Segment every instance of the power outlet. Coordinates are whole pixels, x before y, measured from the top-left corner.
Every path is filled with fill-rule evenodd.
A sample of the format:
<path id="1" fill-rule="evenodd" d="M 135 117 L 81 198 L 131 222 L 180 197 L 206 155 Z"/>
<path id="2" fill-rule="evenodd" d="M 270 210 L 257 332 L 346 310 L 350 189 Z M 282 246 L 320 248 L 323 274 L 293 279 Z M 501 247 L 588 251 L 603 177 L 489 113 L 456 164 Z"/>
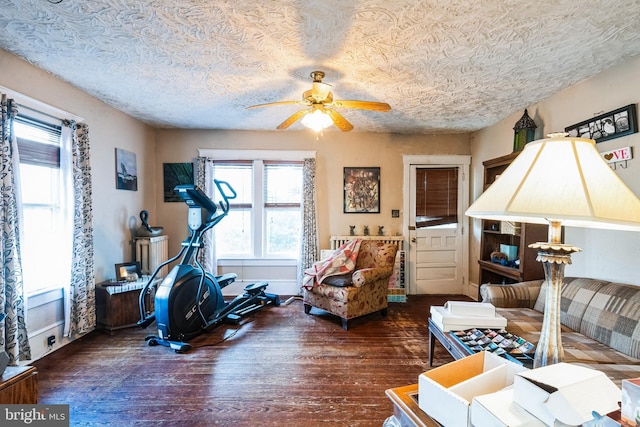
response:
<path id="1" fill-rule="evenodd" d="M 54 335 L 50 335 L 52 336 L 47 337 L 47 343 L 49 347 L 53 346 L 55 344 L 56 340 L 55 336 Z"/>

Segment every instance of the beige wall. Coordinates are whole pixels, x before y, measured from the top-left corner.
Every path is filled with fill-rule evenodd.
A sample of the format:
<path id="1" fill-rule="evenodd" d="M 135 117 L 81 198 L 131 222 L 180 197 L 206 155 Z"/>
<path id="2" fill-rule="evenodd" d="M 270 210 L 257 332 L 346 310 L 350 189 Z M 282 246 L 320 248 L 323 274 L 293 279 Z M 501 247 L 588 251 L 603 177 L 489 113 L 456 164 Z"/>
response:
<path id="1" fill-rule="evenodd" d="M 80 117 L 88 124 L 91 149 L 93 200 L 93 222 L 95 237 L 95 258 L 96 282 L 115 277 L 114 264 L 131 260 L 130 240 L 132 236 L 129 227 L 134 226 L 140 210 L 154 206 L 156 194 L 155 167 L 155 130 L 29 64 L 4 50 L 0 50 L 0 86 Z M 56 334 L 57 347 L 69 341 L 62 338 L 62 309 L 61 290 L 30 298 L 28 322 L 33 358 L 37 359 L 46 352 L 46 336 Z M 134 152 L 137 157 L 138 179 L 138 191 L 115 190 L 115 147 Z"/>
<path id="2" fill-rule="evenodd" d="M 391 218 L 391 209 L 403 209 L 403 154 L 441 155 L 470 154 L 468 134 L 437 135 L 372 134 L 368 133 L 329 131 L 317 139 L 310 131 L 259 132 L 235 131 L 159 130 L 157 141 L 157 158 L 156 181 L 162 183 L 162 163 L 173 162 L 187 162 L 196 157 L 199 149 L 255 149 L 316 151 L 317 167 L 316 173 L 319 231 L 321 248 L 329 248 L 329 236 L 339 234 L 349 234 L 349 225 L 356 225 L 360 233 L 364 225 L 368 225 L 372 234 L 377 233 L 377 226 L 382 225 L 386 234 L 394 235 L 403 232 L 402 215 L 398 218 Z M 381 167 L 381 214 L 343 214 L 343 168 L 345 167 Z M 186 204 L 164 203 L 161 184 L 156 187 L 159 224 L 165 227 L 170 237 L 172 251 L 178 251 L 180 241 L 186 237 Z"/>
<path id="3" fill-rule="evenodd" d="M 551 132 L 561 132 L 566 127 L 629 104 L 638 104 L 640 91 L 640 55 L 628 60 L 549 98 L 528 107 L 529 114 L 538 126 L 536 138 L 541 138 Z M 583 252 L 572 255 L 573 264 L 567 267 L 564 273 L 568 276 L 583 276 L 625 282 L 639 285 L 640 269 L 640 233 L 593 230 L 574 228 L 565 228 L 565 242 L 581 247 Z M 519 111 L 495 125 L 473 134 L 471 138 L 472 156 L 472 187 L 471 196 L 473 200 L 481 193 L 483 175 L 482 162 L 487 159 L 507 154 L 512 151 L 513 127 L 524 111 Z M 597 144 L 598 150 L 602 152 L 629 146 L 636 157 L 628 163 L 627 169 L 617 168 L 616 171 L 622 179 L 636 194 L 640 195 L 640 152 L 636 149 L 640 142 L 640 132 Z M 471 281 L 477 284 L 478 278 L 477 260 L 479 252 L 479 220 L 474 220 L 470 248 Z"/>
<path id="4" fill-rule="evenodd" d="M 139 226 L 138 215 L 140 211 L 154 206 L 156 193 L 155 168 L 155 131 L 151 128 L 58 79 L 51 75 L 32 66 L 4 50 L 0 50 L 0 85 L 80 117 L 88 124 L 91 149 L 94 224 L 95 240 L 96 279 L 100 281 L 115 276 L 114 264 L 130 260 L 131 254 L 129 243 L 131 237 L 128 225 L 136 220 Z M 137 158 L 138 178 L 138 191 L 116 190 L 115 185 L 115 147 L 136 153 Z"/>

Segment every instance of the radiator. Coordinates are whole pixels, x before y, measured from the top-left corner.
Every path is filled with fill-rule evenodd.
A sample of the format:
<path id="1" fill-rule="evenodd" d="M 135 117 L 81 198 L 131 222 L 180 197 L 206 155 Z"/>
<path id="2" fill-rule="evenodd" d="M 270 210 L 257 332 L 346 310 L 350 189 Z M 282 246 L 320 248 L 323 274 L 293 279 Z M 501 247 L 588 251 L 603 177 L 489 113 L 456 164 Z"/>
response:
<path id="1" fill-rule="evenodd" d="M 340 235 L 338 236 L 330 236 L 331 249 L 334 250 L 338 249 L 340 246 L 355 238 L 366 240 L 372 240 L 381 241 L 385 243 L 393 243 L 397 245 L 399 251 L 404 249 L 404 236 L 360 236 Z"/>
<path id="2" fill-rule="evenodd" d="M 158 236 L 156 237 L 139 237 L 135 239 L 135 260 L 141 264 L 141 271 L 143 275 L 149 275 L 153 273 L 157 267 L 160 264 L 168 259 L 168 236 Z M 168 266 L 164 266 L 158 274 L 159 277 L 165 277 L 168 273 Z"/>

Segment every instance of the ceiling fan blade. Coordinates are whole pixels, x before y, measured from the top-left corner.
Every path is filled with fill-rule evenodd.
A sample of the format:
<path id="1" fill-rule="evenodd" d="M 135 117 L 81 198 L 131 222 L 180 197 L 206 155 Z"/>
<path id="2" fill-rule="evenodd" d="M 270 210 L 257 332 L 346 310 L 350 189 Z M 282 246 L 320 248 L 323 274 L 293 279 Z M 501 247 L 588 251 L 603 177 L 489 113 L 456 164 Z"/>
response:
<path id="1" fill-rule="evenodd" d="M 364 101 L 354 100 L 338 100 L 333 102 L 333 107 L 349 108 L 367 110 L 386 112 L 392 110 L 389 104 L 381 102 Z"/>
<path id="2" fill-rule="evenodd" d="M 281 102 L 276 102 L 261 104 L 246 107 L 246 109 L 252 109 L 270 106 L 286 105 L 297 104 L 306 104 L 306 102 L 298 101 L 279 101 Z"/>
<path id="3" fill-rule="evenodd" d="M 280 124 L 277 128 L 278 129 L 282 130 L 286 129 L 298 120 L 310 112 L 311 110 L 307 109 L 303 109 L 295 113 L 288 118 Z"/>
<path id="4" fill-rule="evenodd" d="M 341 131 L 346 132 L 353 130 L 353 125 L 344 118 L 341 114 L 336 111 L 332 109 L 326 108 L 328 109 L 324 109 L 325 113 L 329 115 L 333 122 Z"/>

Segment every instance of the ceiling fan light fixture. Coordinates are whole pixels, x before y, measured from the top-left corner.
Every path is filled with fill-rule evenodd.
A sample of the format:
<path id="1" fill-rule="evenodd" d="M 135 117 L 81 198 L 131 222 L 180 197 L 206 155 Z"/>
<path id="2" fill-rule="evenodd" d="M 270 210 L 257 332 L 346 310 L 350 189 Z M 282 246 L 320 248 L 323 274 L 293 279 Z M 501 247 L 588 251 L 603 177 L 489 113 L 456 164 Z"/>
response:
<path id="1" fill-rule="evenodd" d="M 391 110 L 390 104 L 380 102 L 353 100 L 334 100 L 330 85 L 323 82 L 324 72 L 320 71 L 315 71 L 310 74 L 313 80 L 311 89 L 303 92 L 302 101 L 281 101 L 249 106 L 247 109 L 296 104 L 302 104 L 306 107 L 297 111 L 276 127 L 280 130 L 288 129 L 292 124 L 301 119 L 304 126 L 313 129 L 316 133 L 320 133 L 325 129 L 333 124 L 341 131 L 348 132 L 355 127 L 334 108 L 343 108 L 385 112 Z"/>
<path id="2" fill-rule="evenodd" d="M 306 114 L 301 121 L 301 124 L 306 127 L 311 129 L 316 132 L 320 132 L 327 128 L 333 124 L 331 117 L 318 109 L 309 114 Z"/>

